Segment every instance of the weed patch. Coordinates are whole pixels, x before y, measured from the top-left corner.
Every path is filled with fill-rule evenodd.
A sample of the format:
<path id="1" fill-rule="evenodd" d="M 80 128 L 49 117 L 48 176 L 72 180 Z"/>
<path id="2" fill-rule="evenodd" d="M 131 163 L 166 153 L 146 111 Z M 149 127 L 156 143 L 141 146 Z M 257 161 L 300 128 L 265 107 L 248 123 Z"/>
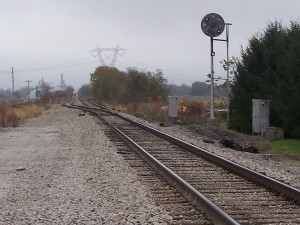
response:
<path id="1" fill-rule="evenodd" d="M 11 104 L 6 104 L 4 103 L 0 104 L 0 123 L 1 127 L 17 127 L 18 123 L 18 121 L 23 119 L 35 117 L 39 116 L 42 112 L 43 111 L 49 108 L 49 107 L 45 102 L 41 101 L 40 102 L 36 102 L 30 103 L 32 102 L 20 104 L 15 103 Z"/>
<path id="2" fill-rule="evenodd" d="M 207 121 L 208 117 L 206 113 L 206 107 L 204 102 L 200 101 L 191 100 L 184 98 L 182 98 L 179 103 L 178 115 L 181 122 L 181 123 L 186 124 L 199 124 L 197 125 L 205 124 Z"/>

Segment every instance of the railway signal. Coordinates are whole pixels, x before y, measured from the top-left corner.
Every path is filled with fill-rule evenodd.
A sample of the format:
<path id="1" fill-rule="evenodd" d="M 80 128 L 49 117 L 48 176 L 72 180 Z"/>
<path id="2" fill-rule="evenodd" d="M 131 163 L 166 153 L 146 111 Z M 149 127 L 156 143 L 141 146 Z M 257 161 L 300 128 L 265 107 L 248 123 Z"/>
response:
<path id="1" fill-rule="evenodd" d="M 214 59 L 215 53 L 213 49 L 213 42 L 214 40 L 219 41 L 226 41 L 227 45 L 227 64 L 229 60 L 228 48 L 229 44 L 229 27 L 230 23 L 225 23 L 223 18 L 218 14 L 214 13 L 210 13 L 203 17 L 203 18 L 201 22 L 201 28 L 204 34 L 210 37 L 210 43 L 211 49 L 210 53 L 211 59 L 211 71 L 210 75 L 211 89 L 211 100 L 210 119 L 214 119 L 215 118 L 214 113 L 214 80 L 215 82 L 214 75 Z M 227 84 L 228 93 L 227 98 L 227 125 L 229 128 L 229 68 L 227 68 L 227 80 L 226 78 Z M 215 39 L 215 37 L 217 37 L 222 34 L 225 28 L 226 26 L 226 39 Z"/>

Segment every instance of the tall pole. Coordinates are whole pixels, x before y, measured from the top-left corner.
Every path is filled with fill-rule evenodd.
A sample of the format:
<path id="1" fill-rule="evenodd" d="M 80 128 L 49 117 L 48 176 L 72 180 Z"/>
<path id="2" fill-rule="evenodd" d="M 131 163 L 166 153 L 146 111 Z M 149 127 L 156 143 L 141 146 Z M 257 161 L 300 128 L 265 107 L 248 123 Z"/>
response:
<path id="1" fill-rule="evenodd" d="M 214 112 L 214 56 L 215 54 L 213 50 L 213 37 L 211 37 L 211 66 L 211 104 L 210 115 L 210 119 L 215 119 Z"/>
<path id="2" fill-rule="evenodd" d="M 229 25 L 233 25 L 229 23 L 225 23 L 226 27 L 226 39 L 227 55 L 227 93 L 228 91 L 227 96 L 227 128 L 229 128 L 230 116 L 229 118 L 230 113 L 229 110 L 230 94 L 230 85 L 229 72 L 230 74 L 229 68 L 230 64 L 229 66 Z"/>
<path id="3" fill-rule="evenodd" d="M 12 93 L 11 98 L 13 101 L 14 95 L 14 71 L 13 67 L 11 68 L 12 72 L 11 70 L 12 74 Z"/>
<path id="4" fill-rule="evenodd" d="M 27 99 L 29 103 L 29 96 L 30 92 L 29 87 L 29 82 L 33 82 L 29 80 L 26 80 L 28 81 L 24 81 L 28 83 L 28 96 Z"/>
<path id="5" fill-rule="evenodd" d="M 209 36 L 210 38 L 211 44 L 210 42 L 211 48 L 211 77 L 210 75 L 211 81 L 211 104 L 210 115 L 210 119 L 215 119 L 214 110 L 214 59 L 215 53 L 213 50 L 213 41 L 216 40 L 220 40 L 218 39 L 214 39 L 214 37 L 221 35 L 224 30 L 225 26 L 225 23 L 223 18 L 219 15 L 215 13 L 210 13 L 205 16 L 204 17 L 201 22 L 201 28 L 205 35 Z"/>

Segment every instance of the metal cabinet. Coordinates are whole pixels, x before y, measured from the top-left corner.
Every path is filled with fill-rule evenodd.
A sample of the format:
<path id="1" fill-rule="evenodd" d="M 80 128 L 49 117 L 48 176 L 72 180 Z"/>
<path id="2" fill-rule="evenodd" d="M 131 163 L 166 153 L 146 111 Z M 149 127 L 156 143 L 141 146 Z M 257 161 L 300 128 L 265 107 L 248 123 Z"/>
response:
<path id="1" fill-rule="evenodd" d="M 269 127 L 269 107 L 270 109 L 269 100 L 255 99 L 253 99 L 252 102 L 252 132 L 255 133 L 261 133 L 261 129 L 264 128 Z"/>

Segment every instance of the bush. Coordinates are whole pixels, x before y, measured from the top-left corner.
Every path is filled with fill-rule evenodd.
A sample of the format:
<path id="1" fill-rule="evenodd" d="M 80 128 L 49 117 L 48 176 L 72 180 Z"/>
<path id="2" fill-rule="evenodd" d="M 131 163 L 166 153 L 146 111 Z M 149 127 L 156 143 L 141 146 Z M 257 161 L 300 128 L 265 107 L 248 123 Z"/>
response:
<path id="1" fill-rule="evenodd" d="M 180 121 L 185 124 L 203 124 L 207 122 L 208 117 L 205 112 L 206 111 L 205 104 L 201 101 L 197 101 L 193 100 L 189 101 L 188 99 L 184 98 L 179 103 L 179 113 L 178 113 Z"/>

